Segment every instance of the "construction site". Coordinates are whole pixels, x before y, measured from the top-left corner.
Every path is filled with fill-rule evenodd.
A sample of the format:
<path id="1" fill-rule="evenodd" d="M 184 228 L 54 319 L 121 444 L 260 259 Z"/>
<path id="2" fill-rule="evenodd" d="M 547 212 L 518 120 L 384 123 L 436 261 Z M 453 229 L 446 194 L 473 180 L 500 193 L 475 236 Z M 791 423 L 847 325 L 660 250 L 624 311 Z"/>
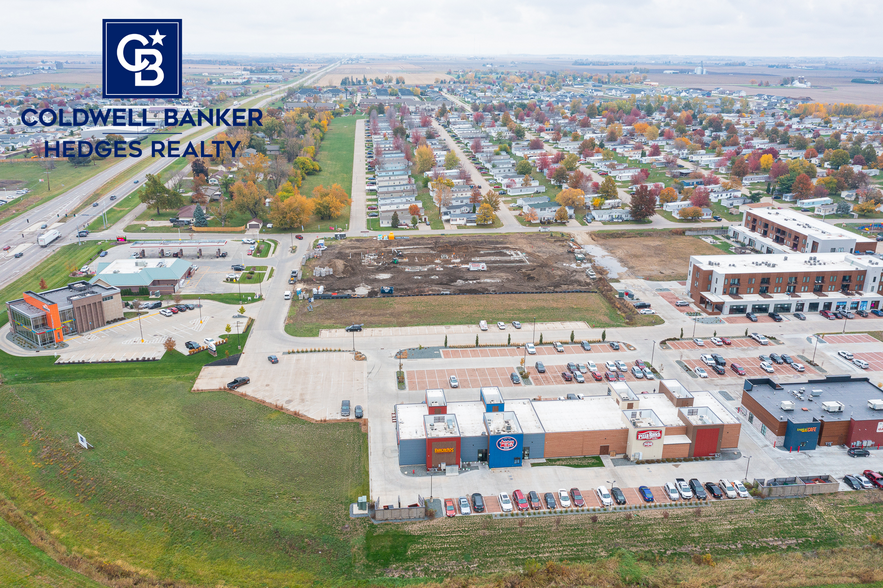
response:
<path id="1" fill-rule="evenodd" d="M 591 266 L 568 236 L 513 235 L 461 237 L 446 236 L 388 240 L 349 239 L 329 242 L 328 247 L 315 257 L 306 262 L 302 285 L 306 288 L 322 289 L 323 295 L 360 298 L 393 295 L 474 294 L 501 293 L 540 293 L 594 290 L 593 281 L 585 271 Z"/>

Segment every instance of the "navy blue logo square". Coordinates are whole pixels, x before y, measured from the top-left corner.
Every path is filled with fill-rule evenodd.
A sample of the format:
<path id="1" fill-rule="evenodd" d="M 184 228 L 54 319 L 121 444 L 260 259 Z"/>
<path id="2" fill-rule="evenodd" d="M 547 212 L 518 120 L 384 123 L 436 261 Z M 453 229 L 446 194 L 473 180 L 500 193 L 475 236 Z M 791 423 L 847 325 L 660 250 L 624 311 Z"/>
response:
<path id="1" fill-rule="evenodd" d="M 103 98 L 182 98 L 182 80 L 181 19 L 103 19 Z"/>

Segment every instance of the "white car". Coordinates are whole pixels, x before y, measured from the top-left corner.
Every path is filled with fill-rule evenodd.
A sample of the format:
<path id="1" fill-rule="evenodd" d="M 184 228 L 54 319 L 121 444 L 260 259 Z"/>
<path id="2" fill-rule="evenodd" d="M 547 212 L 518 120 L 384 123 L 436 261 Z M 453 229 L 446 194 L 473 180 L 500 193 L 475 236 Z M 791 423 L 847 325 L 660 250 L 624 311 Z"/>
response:
<path id="1" fill-rule="evenodd" d="M 676 486 L 678 489 L 679 493 L 684 499 L 688 500 L 693 498 L 693 493 L 688 483 L 684 479 L 680 479 L 676 481 Z"/>
<path id="2" fill-rule="evenodd" d="M 536 349 L 533 343 L 528 343 L 524 345 L 528 354 L 532 355 L 536 354 Z"/>
<path id="3" fill-rule="evenodd" d="M 232 273 L 226 275 L 226 280 L 231 281 L 237 281 L 239 278 L 239 274 Z"/>
<path id="4" fill-rule="evenodd" d="M 607 490 L 604 486 L 600 486 L 596 489 L 596 493 L 603 507 L 604 506 L 612 506 L 613 502 L 611 496 Z"/>
<path id="5" fill-rule="evenodd" d="M 769 362 L 761 362 L 760 364 L 760 368 L 766 372 L 769 373 L 774 373 L 774 369 L 771 363 Z"/>
<path id="6" fill-rule="evenodd" d="M 498 329 L 503 330 L 507 329 L 506 328 L 506 324 L 503 322 L 497 322 Z"/>
<path id="7" fill-rule="evenodd" d="M 700 378 L 708 378 L 708 375 L 705 369 L 699 366 L 698 366 L 693 369 L 693 372 Z"/>
<path id="8" fill-rule="evenodd" d="M 558 499 L 562 508 L 567 508 L 571 507 L 571 502 L 569 494 L 567 490 L 563 489 L 559 489 L 558 494 Z"/>
<path id="9" fill-rule="evenodd" d="M 740 498 L 750 498 L 750 495 L 745 486 L 739 481 L 734 481 L 733 484 L 737 493 Z"/>
<path id="10" fill-rule="evenodd" d="M 713 336 L 710 340 L 714 345 L 719 346 L 723 346 L 723 342 L 720 338 L 714 337 Z"/>
<path id="11" fill-rule="evenodd" d="M 693 341 L 697 346 L 702 347 L 705 345 L 703 340 L 699 338 L 694 338 Z"/>
<path id="12" fill-rule="evenodd" d="M 204 338 L 204 343 L 207 345 L 215 344 L 215 339 L 208 337 L 206 338 Z"/>
<path id="13" fill-rule="evenodd" d="M 560 342 L 556 342 L 554 345 L 557 352 L 563 353 L 565 350 L 563 346 Z"/>
<path id="14" fill-rule="evenodd" d="M 804 372 L 806 367 L 802 364 L 797 362 L 793 362 L 790 364 L 793 369 L 798 372 Z M 857 361 L 861 361 L 859 360 L 854 360 Z"/>
<path id="15" fill-rule="evenodd" d="M 606 370 L 610 372 L 614 372 L 618 371 L 617 368 L 616 364 L 612 361 L 606 361 L 605 364 Z"/>
<path id="16" fill-rule="evenodd" d="M 863 489 L 869 489 L 874 487 L 873 485 L 868 478 L 863 475 L 856 475 L 856 477 L 859 481 L 861 484 Z"/>
<path id="17" fill-rule="evenodd" d="M 639 314 L 646 315 L 651 315 L 656 314 L 654 309 L 642 309 L 640 311 L 639 309 Z"/>
<path id="18" fill-rule="evenodd" d="M 721 479 L 718 484 L 724 494 L 729 498 L 733 499 L 737 498 L 737 493 L 735 487 L 731 483 L 724 479 Z"/>
<path id="19" fill-rule="evenodd" d="M 512 512 L 513 508 L 512 502 L 507 493 L 504 492 L 499 494 L 499 501 L 502 512 Z"/>
<path id="20" fill-rule="evenodd" d="M 457 378 L 455 375 L 451 375 L 449 379 L 449 383 L 452 389 L 453 388 L 457 388 L 459 387 L 459 383 Z"/>
<path id="21" fill-rule="evenodd" d="M 463 515 L 471 515 L 471 510 L 470 505 L 468 499 L 465 497 L 458 498 L 460 514 Z"/>
<path id="22" fill-rule="evenodd" d="M 712 366 L 716 364 L 716 362 L 713 356 L 709 354 L 704 354 L 700 356 L 700 360 L 705 364 L 709 366 Z"/>
<path id="23" fill-rule="evenodd" d="M 518 321 L 512 321 L 512 326 L 516 329 L 521 329 L 522 326 L 520 322 Z"/>
<path id="24" fill-rule="evenodd" d="M 648 367 L 644 367 L 643 370 L 644 375 L 647 380 L 651 380 L 655 379 L 651 369 Z"/>
<path id="25" fill-rule="evenodd" d="M 162 309 L 159 313 L 164 316 L 171 317 L 173 314 L 170 310 L 166 309 Z"/>
<path id="26" fill-rule="evenodd" d="M 680 495 L 676 486 L 672 482 L 667 482 L 664 486 L 664 490 L 666 495 L 670 501 L 676 501 L 680 499 Z"/>
<path id="27" fill-rule="evenodd" d="M 591 372 L 596 372 L 598 371 L 595 362 L 591 361 L 588 361 L 586 365 L 587 365 L 588 370 Z"/>
<path id="28" fill-rule="evenodd" d="M 860 359 L 857 358 L 853 359 L 853 364 L 862 369 L 868 369 L 869 365 L 867 361 Z M 802 370 L 797 370 L 800 371 L 804 371 Z M 792 364 L 793 368 L 794 364 Z"/>
<path id="29" fill-rule="evenodd" d="M 617 368 L 617 370 L 621 372 L 626 373 L 628 372 L 628 367 L 626 363 L 625 365 L 625 362 L 621 360 L 615 360 L 615 364 Z"/>
<path id="30" fill-rule="evenodd" d="M 842 351 L 838 351 L 838 355 L 843 358 L 851 362 L 854 358 L 853 354 L 849 351 L 841 350 Z"/>
<path id="31" fill-rule="evenodd" d="M 241 242 L 245 244 L 256 244 L 256 240 L 250 238 L 246 238 L 241 240 Z"/>

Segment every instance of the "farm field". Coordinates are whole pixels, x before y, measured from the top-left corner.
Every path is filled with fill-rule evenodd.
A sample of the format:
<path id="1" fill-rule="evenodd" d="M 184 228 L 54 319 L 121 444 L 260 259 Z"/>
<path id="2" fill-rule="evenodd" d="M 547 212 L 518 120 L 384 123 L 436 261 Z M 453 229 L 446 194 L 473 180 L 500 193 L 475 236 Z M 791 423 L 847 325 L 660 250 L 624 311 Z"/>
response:
<path id="1" fill-rule="evenodd" d="M 696 237 L 675 234 L 670 231 L 654 231 L 598 231 L 591 234 L 594 243 L 606 250 L 628 268 L 633 277 L 640 277 L 650 280 L 682 280 L 686 278 L 690 255 L 718 255 L 723 253 L 722 249 L 716 247 Z"/>
<path id="2" fill-rule="evenodd" d="M 442 68 L 441 64 L 418 64 L 400 61 L 383 62 L 373 62 L 342 65 L 324 76 L 318 81 L 317 85 L 326 86 L 338 86 L 342 78 L 350 76 L 360 78 L 364 76 L 372 79 L 378 77 L 383 78 L 388 75 L 395 78 L 403 75 L 406 84 L 431 84 L 438 80 L 447 80 L 452 78 L 444 73 L 447 68 Z"/>
<path id="3" fill-rule="evenodd" d="M 351 324 L 360 323 L 373 328 L 427 325 L 476 324 L 481 320 L 510 322 L 514 320 L 525 321 L 535 319 L 540 322 L 583 320 L 593 327 L 624 326 L 624 319 L 598 294 L 548 294 L 541 295 L 443 296 L 394 298 L 369 298 L 338 300 L 314 300 L 312 313 L 307 310 L 307 301 L 293 301 L 285 327 L 287 333 L 294 336 L 318 336 L 321 329 L 343 328 Z M 635 320 L 635 327 L 657 324 L 662 321 L 654 315 L 638 315 Z"/>

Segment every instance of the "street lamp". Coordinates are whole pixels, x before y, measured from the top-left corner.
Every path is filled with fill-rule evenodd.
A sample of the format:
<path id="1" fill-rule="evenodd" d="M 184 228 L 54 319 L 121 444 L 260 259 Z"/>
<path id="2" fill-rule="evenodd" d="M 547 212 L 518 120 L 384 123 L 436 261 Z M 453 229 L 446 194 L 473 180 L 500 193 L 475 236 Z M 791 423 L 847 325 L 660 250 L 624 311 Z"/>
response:
<path id="1" fill-rule="evenodd" d="M 695 318 L 694 320 L 694 324 L 692 336 L 691 338 L 695 338 L 695 334 L 696 326 L 698 321 Z"/>
<path id="2" fill-rule="evenodd" d="M 237 336 L 237 345 L 239 350 L 241 351 L 241 345 L 239 327 L 240 321 L 236 320 Z"/>
<path id="3" fill-rule="evenodd" d="M 200 317 L 200 324 L 202 324 L 201 304 L 201 297 L 198 297 L 198 305 Z"/>
<path id="4" fill-rule="evenodd" d="M 846 314 L 848 311 L 846 307 L 844 307 L 843 324 L 842 334 L 846 333 L 845 332 L 845 329 L 847 322 L 848 319 Z"/>
<path id="5" fill-rule="evenodd" d="M 815 342 L 812 360 L 812 363 L 815 364 L 815 358 L 818 344 L 820 337 L 819 335 L 815 335 Z"/>
<path id="6" fill-rule="evenodd" d="M 747 482 L 748 478 L 748 468 L 750 465 L 750 460 L 752 456 L 744 456 L 742 457 L 747 457 L 748 462 L 747 462 L 745 475 L 745 479 Z"/>
<path id="7" fill-rule="evenodd" d="M 650 364 L 652 365 L 654 360 L 655 354 L 655 348 L 656 344 L 655 339 L 653 342 L 652 340 L 651 356 L 651 360 Z"/>

